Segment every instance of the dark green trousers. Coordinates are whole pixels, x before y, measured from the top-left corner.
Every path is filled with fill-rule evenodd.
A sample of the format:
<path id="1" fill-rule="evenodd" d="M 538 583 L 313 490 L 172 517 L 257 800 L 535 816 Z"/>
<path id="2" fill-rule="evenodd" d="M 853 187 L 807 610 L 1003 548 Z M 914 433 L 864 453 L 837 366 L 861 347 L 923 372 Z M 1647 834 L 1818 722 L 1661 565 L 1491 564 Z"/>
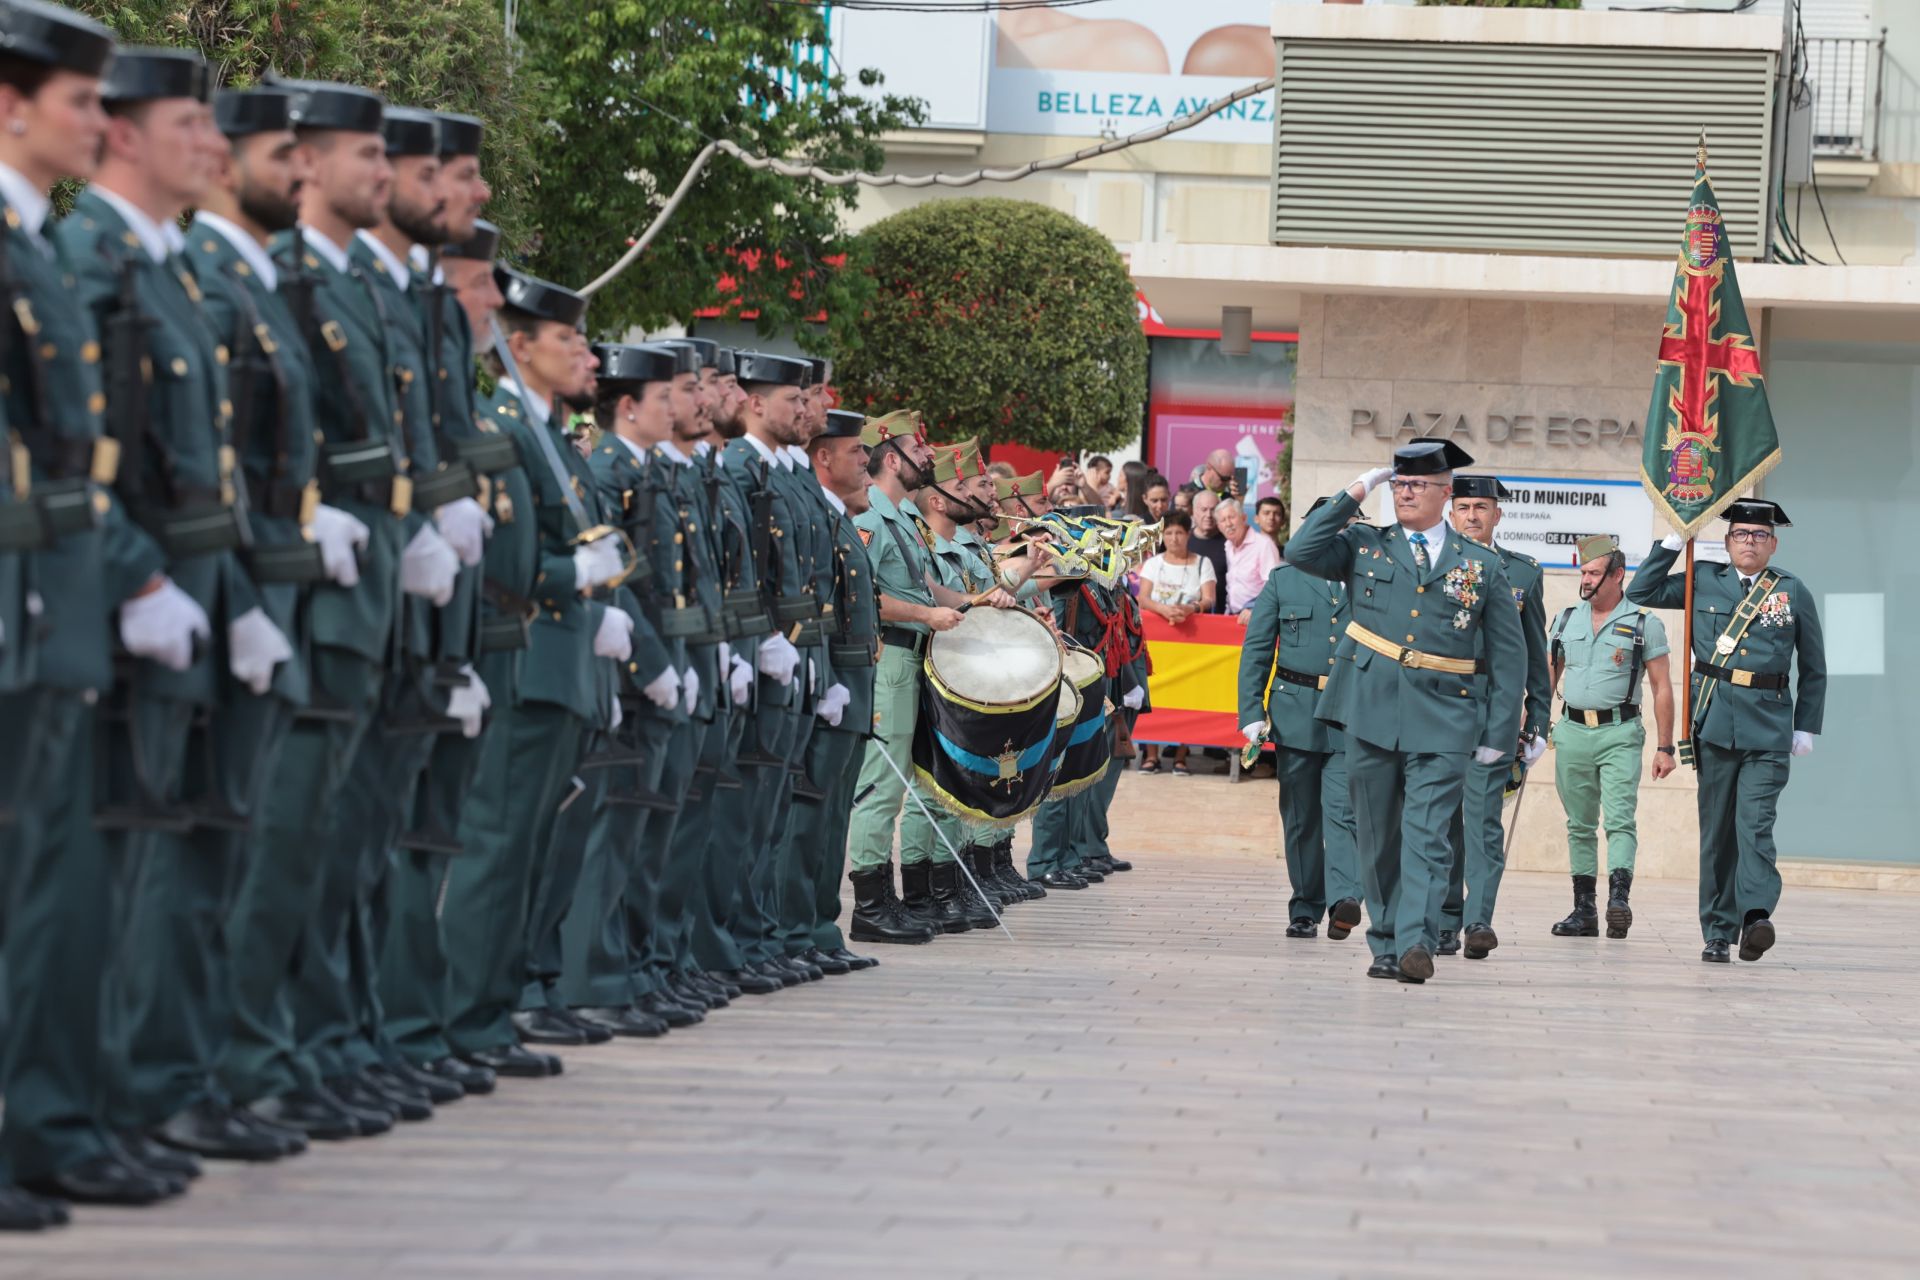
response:
<path id="1" fill-rule="evenodd" d="M 845 846 L 859 756 L 866 740 L 862 735 L 819 724 L 808 743 L 805 760 L 808 780 L 826 795 L 821 800 L 796 795 L 792 802 L 787 848 L 783 858 L 779 942 L 785 951 L 793 955 L 817 947 L 827 951 L 845 944 L 835 921 L 838 913 L 840 879 L 845 865 Z"/>
<path id="2" fill-rule="evenodd" d="M 128 1038 L 123 1075 L 109 1097 L 108 1120 L 115 1129 L 150 1130 L 195 1102 L 227 1100 L 217 1076 L 234 1026 L 233 977 L 225 927 L 247 868 L 249 830 L 203 824 L 186 833 L 155 832 L 131 887 L 132 904 L 112 987 L 118 1020 Z M 294 716 L 294 707 L 279 697 L 238 690 L 214 713 L 209 727 L 196 729 L 189 747 L 185 795 L 239 818 L 259 814 Z"/>
<path id="3" fill-rule="evenodd" d="M 1470 755 L 1456 752 L 1424 753 L 1383 749 L 1358 738 L 1350 738 L 1347 756 L 1360 868 L 1367 895 L 1369 947 L 1374 955 L 1398 955 L 1415 946 L 1434 949 L 1450 864 L 1449 823 L 1458 808 Z"/>
<path id="4" fill-rule="evenodd" d="M 1513 767 L 1512 758 L 1489 766 L 1469 760 L 1463 785 L 1461 805 L 1448 826 L 1451 851 L 1448 886 L 1441 916 L 1441 928 L 1458 931 L 1467 923 L 1491 925 L 1505 866 L 1505 833 L 1502 808 L 1505 788 Z"/>
<path id="5" fill-rule="evenodd" d="M 721 793 L 727 798 L 714 813 L 714 840 L 739 851 L 740 868 L 721 916 L 736 948 L 748 963 L 762 963 L 778 954 L 770 944 L 774 923 L 770 898 L 771 842 L 776 814 L 784 816 L 791 787 L 787 772 L 796 717 L 786 705 L 765 700 L 764 695 L 773 682 L 761 676 L 763 700 L 757 707 L 739 710 L 744 723 L 741 751 L 762 753 L 778 763 L 763 765 L 737 761 L 736 770 L 745 785 L 742 793 Z"/>
<path id="6" fill-rule="evenodd" d="M 246 866 L 226 927 L 234 1014 L 232 1034 L 221 1063 L 221 1078 L 233 1100 L 244 1103 L 313 1084 L 320 1078 L 317 1064 L 300 1053 L 293 1003 L 294 986 L 309 965 L 318 962 L 308 947 L 307 931 L 319 912 L 327 870 L 347 846 L 339 803 L 352 763 L 372 722 L 383 675 L 379 667 L 343 650 L 316 647 L 312 656 L 314 702 L 326 714 L 297 716 L 284 741 L 249 842 Z"/>
<path id="7" fill-rule="evenodd" d="M 784 913 L 798 904 L 788 885 L 794 872 L 790 839 L 795 779 L 791 769 L 804 766 L 807 750 L 818 722 L 812 711 L 790 711 L 782 740 L 781 754 L 789 771 L 772 779 L 767 818 L 759 846 L 764 853 L 750 873 L 752 890 L 758 909 L 758 935 L 755 954 L 760 959 L 774 959 L 786 953 L 789 924 Z"/>
<path id="8" fill-rule="evenodd" d="M 39 731 L 0 748 L 0 763 L 25 775 L 14 824 L 0 832 L 0 975 L 6 997 L 7 1033 L 0 1043 L 0 1094 L 6 1102 L 0 1127 L 0 1181 L 45 1177 L 108 1151 L 98 1109 L 106 1078 L 101 1036 L 105 965 L 110 938 L 108 867 L 104 842 L 93 825 L 95 720 L 90 698 L 77 691 L 39 689 L 0 696 L 0 724 L 21 725 L 31 716 Z"/>
<path id="9" fill-rule="evenodd" d="M 701 907 L 703 868 L 695 862 L 678 860 L 686 846 L 676 844 L 678 829 L 710 725 L 688 721 L 673 727 L 659 784 L 662 793 L 681 807 L 672 812 L 655 812 L 648 820 L 623 905 L 632 953 L 634 986 L 641 994 L 654 989 L 674 975 L 701 969 L 693 948 L 693 913 Z"/>
<path id="10" fill-rule="evenodd" d="M 1067 797 L 1048 798 L 1034 815 L 1031 845 L 1027 861 L 1027 875 L 1031 880 L 1076 865 L 1081 859 L 1075 843 L 1084 840 L 1085 810 L 1092 787 L 1087 787 Z"/>
<path id="11" fill-rule="evenodd" d="M 579 775 L 579 763 L 601 740 L 601 731 L 582 728 L 570 758 L 567 786 L 561 798 L 565 806 L 555 817 L 548 835 L 536 856 L 524 945 L 524 981 L 518 1008 L 525 1010 L 563 1005 L 557 987 L 564 965 L 562 926 L 573 908 L 580 883 L 595 809 L 595 794 L 591 789 L 574 794 L 571 780 Z"/>
<path id="12" fill-rule="evenodd" d="M 1778 903 L 1782 887 L 1773 834 L 1779 796 L 1788 781 L 1791 755 L 1785 751 L 1743 750 L 1723 747 L 1695 738 L 1699 777 L 1697 797 L 1700 847 L 1699 908 L 1703 939 L 1735 942 L 1748 919 L 1771 915 Z"/>
<path id="13" fill-rule="evenodd" d="M 548 842 L 577 757 L 584 723 L 564 707 L 548 703 L 521 702 L 493 707 L 497 720 L 485 738 L 474 785 L 458 833 L 463 850 L 450 869 L 442 918 L 449 971 L 447 1039 L 457 1054 L 518 1044 L 511 1018 L 523 992 L 528 968 L 525 947 L 537 858 Z"/>
<path id="14" fill-rule="evenodd" d="M 1083 812 L 1083 819 L 1073 844 L 1076 863 L 1092 857 L 1109 854 L 1109 812 L 1123 773 L 1124 760 L 1114 760 L 1109 766 L 1105 774 L 1085 791 L 1089 801 Z M 1129 734 L 1140 713 L 1120 707 L 1117 714 L 1123 717 Z"/>
<path id="15" fill-rule="evenodd" d="M 1356 863 L 1355 832 L 1345 752 L 1318 752 L 1276 747 L 1275 758 L 1285 862 L 1291 887 L 1289 918 L 1322 919 L 1330 903 L 1364 896 Z"/>
<path id="16" fill-rule="evenodd" d="M 743 850 L 716 837 L 717 815 L 740 801 L 744 792 L 717 788 L 718 770 L 734 773 L 745 726 L 746 712 L 728 704 L 707 728 L 698 757 L 702 769 L 680 812 L 670 842 L 670 866 L 697 868 L 697 878 L 689 909 L 690 947 L 697 967 L 707 971 L 733 971 L 746 962 L 727 925 L 735 891 L 742 874 Z"/>

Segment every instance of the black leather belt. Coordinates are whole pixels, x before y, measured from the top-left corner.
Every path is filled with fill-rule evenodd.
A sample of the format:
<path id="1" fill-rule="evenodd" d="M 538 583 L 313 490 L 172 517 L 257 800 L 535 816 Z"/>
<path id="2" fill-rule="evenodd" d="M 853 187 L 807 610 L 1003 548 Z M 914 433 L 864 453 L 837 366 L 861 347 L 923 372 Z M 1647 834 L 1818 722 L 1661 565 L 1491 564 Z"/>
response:
<path id="1" fill-rule="evenodd" d="M 1637 719 L 1640 713 L 1637 704 L 1629 703 L 1605 710 L 1594 710 L 1575 708 L 1563 703 L 1563 720 L 1589 727 L 1602 727 Z"/>
<path id="2" fill-rule="evenodd" d="M 875 657 L 873 647 L 868 644 L 856 641 L 845 641 L 833 640 L 828 642 L 828 652 L 829 660 L 836 669 L 847 668 L 869 667 L 873 665 Z"/>
<path id="3" fill-rule="evenodd" d="M 1763 673 L 1720 666 L 1697 660 L 1693 668 L 1696 673 L 1722 680 L 1739 687 L 1749 687 L 1767 690 L 1783 690 L 1787 687 L 1789 678 L 1786 673 Z"/>
<path id="4" fill-rule="evenodd" d="M 1315 676 L 1276 666 L 1273 673 L 1275 679 L 1298 686 L 1323 690 L 1326 686 L 1328 677 L 1324 675 Z"/>
<path id="5" fill-rule="evenodd" d="M 481 584 L 482 599 L 492 611 L 489 616 L 483 616 L 479 633 L 482 652 L 495 652 L 525 649 L 530 644 L 529 627 L 537 609 L 531 600 L 513 591 L 494 579 L 484 577 Z"/>
<path id="6" fill-rule="evenodd" d="M 908 649 L 917 655 L 923 652 L 929 637 L 928 633 L 914 631 L 903 627 L 883 625 L 881 629 L 881 640 L 886 646 Z"/>

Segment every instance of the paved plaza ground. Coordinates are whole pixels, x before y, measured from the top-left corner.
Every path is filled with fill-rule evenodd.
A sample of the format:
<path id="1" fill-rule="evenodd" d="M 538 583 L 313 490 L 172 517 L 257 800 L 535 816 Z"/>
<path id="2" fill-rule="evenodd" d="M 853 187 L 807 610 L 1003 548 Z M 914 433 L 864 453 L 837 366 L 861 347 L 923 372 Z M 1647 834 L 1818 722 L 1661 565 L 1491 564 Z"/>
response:
<path id="1" fill-rule="evenodd" d="M 80 1210 L 70 1230 L 0 1241 L 0 1277 L 230 1280 L 491 1277 L 1311 1277 L 1920 1276 L 1920 898 L 1894 893 L 1790 888 L 1777 950 L 1759 965 L 1702 966 L 1691 882 L 1643 882 L 1630 941 L 1551 939 L 1546 927 L 1567 909 L 1564 877 L 1511 876 L 1501 902 L 1501 948 L 1486 963 L 1447 958 L 1424 988 L 1366 980 L 1364 942 L 1285 941 L 1286 889 L 1264 814 L 1273 784 L 1127 778 L 1120 811 L 1140 815 L 1115 832 L 1138 868 L 1094 889 L 1014 908 L 1006 936 L 963 935 L 920 948 L 880 948 L 882 968 L 736 1004 L 662 1040 L 566 1051 L 567 1075 L 448 1106 L 435 1121 L 263 1168 L 214 1167 L 185 1200 L 149 1211 Z"/>

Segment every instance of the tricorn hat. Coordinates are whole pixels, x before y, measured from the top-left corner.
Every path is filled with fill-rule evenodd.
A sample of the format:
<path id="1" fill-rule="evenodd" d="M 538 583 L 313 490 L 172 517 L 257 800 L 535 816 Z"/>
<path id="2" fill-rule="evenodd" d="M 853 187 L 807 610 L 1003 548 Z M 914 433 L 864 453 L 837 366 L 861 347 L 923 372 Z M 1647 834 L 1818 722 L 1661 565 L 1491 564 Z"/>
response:
<path id="1" fill-rule="evenodd" d="M 735 355 L 736 374 L 741 382 L 787 386 L 804 387 L 812 366 L 805 359 L 738 350 Z"/>
<path id="2" fill-rule="evenodd" d="M 291 115 L 295 129 L 366 133 L 379 132 L 384 111 L 383 99 L 370 91 L 356 86 L 326 82 L 298 80 L 272 80 L 268 86 L 282 89 L 293 96 Z"/>
<path id="3" fill-rule="evenodd" d="M 847 410 L 831 409 L 827 411 L 825 424 L 816 438 L 856 438 L 861 436 L 866 420 L 862 414 Z"/>
<path id="4" fill-rule="evenodd" d="M 1459 470 L 1473 464 L 1473 458 L 1462 449 L 1450 442 L 1428 437 L 1416 437 L 1407 444 L 1396 449 L 1394 455 L 1394 474 L 1410 476 L 1435 475 Z"/>
<path id="5" fill-rule="evenodd" d="M 388 157 L 437 157 L 440 152 L 439 121 L 434 113 L 413 107 L 389 106 L 384 113 L 381 128 Z"/>
<path id="6" fill-rule="evenodd" d="M 579 324 L 584 318 L 588 300 L 582 295 L 547 281 L 524 274 L 504 265 L 496 264 L 495 278 L 508 308 L 541 319 L 557 322 L 571 327 Z"/>
<path id="7" fill-rule="evenodd" d="M 1510 499 L 1511 494 L 1496 476 L 1478 474 L 1456 474 L 1453 481 L 1452 498 L 1488 498 L 1496 500 Z"/>
<path id="8" fill-rule="evenodd" d="M 100 85 L 100 99 L 108 105 L 185 97 L 206 103 L 211 96 L 212 78 L 208 65 L 197 52 L 176 48 L 130 46 L 119 49 Z"/>
<path id="9" fill-rule="evenodd" d="M 597 373 L 598 386 L 602 392 L 616 392 L 649 383 L 670 381 L 677 371 L 680 359 L 674 350 L 655 345 L 606 343 L 593 345 L 592 351 L 601 364 Z"/>
<path id="10" fill-rule="evenodd" d="M 241 90 L 221 90 L 214 99 L 214 113 L 216 125 L 225 136 L 231 139 L 291 129 L 291 97 L 285 90 L 270 88 L 253 88 Z"/>
<path id="11" fill-rule="evenodd" d="M 490 262 L 497 256 L 501 235 L 499 227 L 486 219 L 476 219 L 474 233 L 465 240 L 445 245 L 441 250 L 441 258 L 456 258 L 475 261 Z"/>
<path id="12" fill-rule="evenodd" d="M 1744 498 L 1729 505 L 1723 513 L 1723 518 L 1730 524 L 1752 524 L 1773 527 L 1790 527 L 1791 523 L 1784 511 L 1778 504 L 1764 499 Z"/>
<path id="13" fill-rule="evenodd" d="M 115 39 L 110 29 L 92 19 L 64 7 L 35 0 L 5 0 L 0 5 L 0 51 L 26 61 L 89 76 L 100 76 L 114 53 Z"/>
<path id="14" fill-rule="evenodd" d="M 440 157 L 479 156 L 485 123 L 475 116 L 452 112 L 435 112 L 435 117 L 439 127 L 439 153 Z"/>

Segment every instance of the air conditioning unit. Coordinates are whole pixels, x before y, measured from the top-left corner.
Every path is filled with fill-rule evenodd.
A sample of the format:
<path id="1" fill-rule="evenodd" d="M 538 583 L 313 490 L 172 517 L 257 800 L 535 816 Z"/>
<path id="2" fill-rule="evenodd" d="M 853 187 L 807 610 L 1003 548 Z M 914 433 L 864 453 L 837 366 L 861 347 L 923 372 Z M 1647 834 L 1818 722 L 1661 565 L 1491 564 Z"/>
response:
<path id="1" fill-rule="evenodd" d="M 1780 21 L 1743 15 L 1441 8 L 1277 6 L 1273 242 L 1277 244 L 1665 257 L 1675 251 L 1701 130 L 1706 132 L 1710 171 L 1737 257 L 1756 257 L 1762 251 Z"/>

